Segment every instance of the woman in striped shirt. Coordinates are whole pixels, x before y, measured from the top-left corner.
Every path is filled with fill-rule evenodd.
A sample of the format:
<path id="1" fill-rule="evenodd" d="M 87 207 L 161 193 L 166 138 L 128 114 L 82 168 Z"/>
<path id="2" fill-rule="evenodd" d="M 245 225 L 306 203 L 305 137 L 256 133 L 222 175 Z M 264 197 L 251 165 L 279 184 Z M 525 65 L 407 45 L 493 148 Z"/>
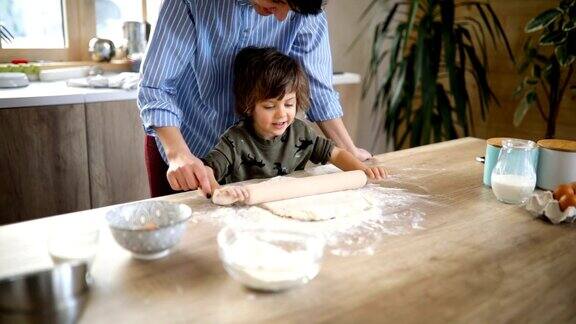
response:
<path id="1" fill-rule="evenodd" d="M 342 112 L 337 95 L 331 84 L 332 66 L 326 17 L 322 9 L 323 0 L 164 0 L 152 38 L 142 67 L 138 101 L 144 128 L 147 134 L 146 159 L 152 196 L 159 196 L 172 193 L 176 190 L 192 190 L 200 187 L 205 194 L 211 193 L 211 186 L 201 160 L 215 145 L 222 134 L 239 119 L 234 113 L 234 97 L 232 91 L 232 66 L 235 55 L 241 49 L 248 46 L 273 47 L 298 61 L 307 73 L 310 83 L 311 104 L 307 114 L 308 119 L 317 123 L 326 135 L 340 147 L 349 151 L 362 161 L 369 158 L 370 154 L 354 145 L 341 120 Z"/>

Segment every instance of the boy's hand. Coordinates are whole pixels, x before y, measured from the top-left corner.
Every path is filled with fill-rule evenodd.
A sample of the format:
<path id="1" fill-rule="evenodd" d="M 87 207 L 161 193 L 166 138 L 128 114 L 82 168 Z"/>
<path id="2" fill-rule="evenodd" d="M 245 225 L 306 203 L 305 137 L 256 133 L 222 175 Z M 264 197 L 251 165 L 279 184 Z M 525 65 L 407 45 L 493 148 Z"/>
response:
<path id="1" fill-rule="evenodd" d="M 366 174 L 370 180 L 382 180 L 388 176 L 390 172 L 386 169 L 387 168 L 374 166 L 375 167 L 367 167 L 363 170 Z"/>
<path id="2" fill-rule="evenodd" d="M 212 203 L 220 205 L 230 205 L 237 202 L 242 202 L 246 201 L 249 197 L 249 193 L 245 186 L 228 186 L 215 190 L 214 194 L 212 198 Z"/>

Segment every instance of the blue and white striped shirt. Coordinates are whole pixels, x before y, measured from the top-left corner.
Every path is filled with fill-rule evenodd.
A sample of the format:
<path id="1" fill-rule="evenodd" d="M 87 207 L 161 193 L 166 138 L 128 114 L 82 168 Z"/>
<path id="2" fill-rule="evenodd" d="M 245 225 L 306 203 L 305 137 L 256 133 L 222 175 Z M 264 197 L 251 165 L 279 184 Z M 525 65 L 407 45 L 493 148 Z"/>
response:
<path id="1" fill-rule="evenodd" d="M 327 21 L 324 13 L 314 16 L 305 16 L 291 11 L 285 21 L 277 21 L 273 15 L 261 16 L 253 8 L 248 0 L 164 0 L 143 66 L 138 98 L 138 104 L 146 133 L 155 136 L 153 127 L 174 126 L 179 128 L 192 153 L 203 158 L 214 146 L 223 132 L 236 122 L 232 84 L 233 74 L 233 61 L 237 52 L 246 46 L 273 47 L 299 61 L 306 71 L 310 80 L 311 106 L 307 117 L 312 121 L 321 121 L 342 117 L 342 112 L 337 93 L 332 86 L 332 64 L 328 34 Z M 161 154 L 166 161 L 165 154 L 158 139 L 156 139 Z"/>

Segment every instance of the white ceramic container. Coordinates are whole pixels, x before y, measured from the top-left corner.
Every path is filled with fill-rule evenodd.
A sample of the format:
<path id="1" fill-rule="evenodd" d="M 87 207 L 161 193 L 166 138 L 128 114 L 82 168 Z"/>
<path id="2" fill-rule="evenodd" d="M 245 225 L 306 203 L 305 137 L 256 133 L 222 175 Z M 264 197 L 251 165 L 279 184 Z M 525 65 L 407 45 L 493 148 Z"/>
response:
<path id="1" fill-rule="evenodd" d="M 537 174 L 537 186 L 542 189 L 549 190 L 554 190 L 558 185 L 572 182 L 576 182 L 576 141 L 552 139 L 545 139 L 537 142 L 539 149 L 539 160 Z"/>
<path id="2" fill-rule="evenodd" d="M 4 72 L 0 73 L 0 88 L 13 88 L 24 87 L 29 85 L 29 81 L 27 76 L 23 73 L 17 72 Z"/>

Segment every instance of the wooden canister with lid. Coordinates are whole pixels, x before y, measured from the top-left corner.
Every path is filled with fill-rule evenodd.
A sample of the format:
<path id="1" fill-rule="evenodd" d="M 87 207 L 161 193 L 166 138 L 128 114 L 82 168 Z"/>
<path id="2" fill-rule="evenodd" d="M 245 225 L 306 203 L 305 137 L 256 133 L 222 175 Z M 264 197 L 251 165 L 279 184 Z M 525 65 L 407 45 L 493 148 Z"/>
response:
<path id="1" fill-rule="evenodd" d="M 539 158 L 537 176 L 537 187 L 548 190 L 554 190 L 558 185 L 576 181 L 576 141 L 563 140 L 559 139 L 545 139 L 537 142 L 539 149 Z"/>

